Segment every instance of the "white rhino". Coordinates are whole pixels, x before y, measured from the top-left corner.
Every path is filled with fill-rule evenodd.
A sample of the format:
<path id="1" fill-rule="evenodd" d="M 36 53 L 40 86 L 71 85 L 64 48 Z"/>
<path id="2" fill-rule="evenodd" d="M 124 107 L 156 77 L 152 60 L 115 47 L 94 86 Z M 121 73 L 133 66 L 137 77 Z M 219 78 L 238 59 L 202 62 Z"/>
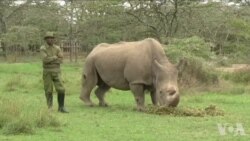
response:
<path id="1" fill-rule="evenodd" d="M 114 44 L 109 44 L 103 43 L 96 46 L 89 54 L 86 59 L 84 70 L 82 77 L 83 82 L 81 91 L 80 98 L 85 104 L 89 106 L 94 106 L 90 98 L 90 94 L 93 88 L 97 85 L 98 87 L 95 91 L 96 96 L 99 100 L 99 106 L 108 106 L 104 98 L 105 93 L 112 87 L 116 89 L 123 90 L 131 90 L 134 95 L 137 106 L 137 110 L 141 111 L 144 110 L 144 94 L 145 90 L 149 90 L 151 95 L 152 102 L 154 105 L 167 106 L 177 106 L 179 102 L 179 91 L 177 81 L 178 72 L 176 66 L 170 63 L 166 56 L 166 55 L 162 46 L 159 42 L 152 38 L 148 38 L 141 41 L 131 42 L 122 42 Z"/>

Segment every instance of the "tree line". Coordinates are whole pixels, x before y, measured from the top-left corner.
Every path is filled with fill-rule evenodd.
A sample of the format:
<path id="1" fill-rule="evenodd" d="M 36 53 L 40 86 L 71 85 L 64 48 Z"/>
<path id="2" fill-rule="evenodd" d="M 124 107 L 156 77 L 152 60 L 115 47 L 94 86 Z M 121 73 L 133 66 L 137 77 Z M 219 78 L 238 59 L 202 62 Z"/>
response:
<path id="1" fill-rule="evenodd" d="M 53 31 L 57 33 L 58 41 L 78 42 L 83 50 L 90 51 L 96 45 L 102 42 L 112 43 L 122 41 L 133 41 L 142 39 L 148 37 L 152 37 L 157 39 L 164 44 L 169 44 L 169 40 L 173 38 L 188 38 L 193 36 L 197 36 L 211 44 L 211 51 L 215 52 L 219 55 L 244 56 L 248 56 L 250 37 L 250 12 L 249 1 L 243 1 L 235 0 L 232 2 L 239 3 L 231 6 L 224 2 L 209 2 L 205 3 L 200 0 L 97 0 L 42 0 L 28 0 L 24 1 L 16 0 L 0 0 L 0 34 L 2 54 L 6 54 L 6 50 L 16 45 L 24 51 L 29 50 L 36 51 L 43 42 L 43 36 L 46 31 Z"/>

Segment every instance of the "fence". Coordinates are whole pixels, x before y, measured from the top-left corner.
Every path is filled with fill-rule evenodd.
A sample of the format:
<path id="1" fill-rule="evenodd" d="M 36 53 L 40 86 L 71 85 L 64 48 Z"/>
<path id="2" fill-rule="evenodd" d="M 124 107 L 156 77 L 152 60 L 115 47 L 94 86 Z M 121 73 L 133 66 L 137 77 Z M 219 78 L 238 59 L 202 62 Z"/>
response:
<path id="1" fill-rule="evenodd" d="M 78 57 L 83 55 L 83 51 L 84 52 L 79 43 L 77 42 L 72 42 L 62 41 L 60 46 L 61 46 L 62 51 L 64 52 L 64 56 L 65 58 L 69 58 L 70 62 L 72 62 L 74 60 L 76 62 L 78 61 Z"/>
<path id="2" fill-rule="evenodd" d="M 38 55 L 36 54 L 40 52 L 39 51 L 40 45 L 31 46 L 27 47 L 25 47 L 18 45 L 11 45 L 13 46 L 4 47 L 6 48 L 0 47 L 0 56 L 5 56 L 7 59 L 9 55 L 10 56 L 15 58 L 17 58 L 13 60 L 15 60 L 18 58 L 25 56 L 31 56 Z M 63 52 L 64 56 L 65 59 L 69 59 L 71 63 L 72 62 L 74 61 L 77 62 L 79 57 L 82 56 L 84 56 L 84 50 L 83 50 L 78 42 L 61 41 L 60 46 Z"/>

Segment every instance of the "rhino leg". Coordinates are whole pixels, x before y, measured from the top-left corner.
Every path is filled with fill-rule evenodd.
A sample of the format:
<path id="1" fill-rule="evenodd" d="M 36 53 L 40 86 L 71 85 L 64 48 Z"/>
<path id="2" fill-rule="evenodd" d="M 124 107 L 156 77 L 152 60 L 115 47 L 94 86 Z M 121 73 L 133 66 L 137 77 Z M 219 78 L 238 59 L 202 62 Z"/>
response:
<path id="1" fill-rule="evenodd" d="M 95 93 L 99 101 L 99 106 L 105 107 L 109 106 L 108 105 L 105 100 L 104 98 L 105 94 L 110 88 L 109 86 L 104 83 L 100 85 L 99 85 L 97 89 L 96 88 Z"/>
<path id="2" fill-rule="evenodd" d="M 155 90 L 151 91 L 150 92 L 151 100 L 153 104 L 153 105 L 157 105 L 157 99 Z"/>
<path id="3" fill-rule="evenodd" d="M 84 105 L 90 106 L 94 106 L 94 103 L 91 101 L 90 96 L 92 90 L 96 85 L 96 83 L 97 79 L 96 81 L 95 77 L 87 77 L 87 79 L 85 75 L 84 74 L 82 80 L 83 82 L 81 92 L 80 99 L 86 104 Z"/>
<path id="4" fill-rule="evenodd" d="M 139 111 L 143 111 L 145 110 L 144 103 L 145 99 L 144 92 L 144 86 L 140 84 L 130 84 L 130 89 L 134 95 L 137 106 L 137 110 Z"/>

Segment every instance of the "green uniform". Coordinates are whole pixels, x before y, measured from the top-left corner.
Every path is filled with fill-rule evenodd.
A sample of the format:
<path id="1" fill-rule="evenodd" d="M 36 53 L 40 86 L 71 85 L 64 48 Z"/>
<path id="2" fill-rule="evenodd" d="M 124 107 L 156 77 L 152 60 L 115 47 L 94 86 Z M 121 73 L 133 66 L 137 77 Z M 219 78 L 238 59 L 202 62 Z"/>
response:
<path id="1" fill-rule="evenodd" d="M 53 45 L 54 46 L 43 45 L 45 46 L 41 46 L 40 50 L 42 58 L 43 66 L 43 73 L 44 89 L 46 94 L 53 93 L 53 83 L 58 94 L 59 93 L 64 93 L 65 91 L 64 87 L 61 80 L 60 73 L 61 75 L 60 65 L 62 62 L 63 57 L 62 52 L 59 46 Z"/>
<path id="2" fill-rule="evenodd" d="M 68 113 L 64 106 L 65 92 L 65 90 L 60 77 L 61 70 L 60 69 L 60 64 L 62 63 L 63 55 L 61 50 L 59 46 L 53 45 L 54 39 L 55 37 L 53 32 L 47 32 L 45 36 L 44 35 L 44 39 L 47 43 L 46 45 L 42 46 L 41 46 L 40 50 L 42 58 L 43 66 L 43 77 L 45 94 L 48 108 L 52 108 L 53 104 L 53 83 L 57 92 L 58 107 L 58 111 L 64 113 Z"/>

